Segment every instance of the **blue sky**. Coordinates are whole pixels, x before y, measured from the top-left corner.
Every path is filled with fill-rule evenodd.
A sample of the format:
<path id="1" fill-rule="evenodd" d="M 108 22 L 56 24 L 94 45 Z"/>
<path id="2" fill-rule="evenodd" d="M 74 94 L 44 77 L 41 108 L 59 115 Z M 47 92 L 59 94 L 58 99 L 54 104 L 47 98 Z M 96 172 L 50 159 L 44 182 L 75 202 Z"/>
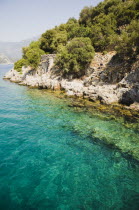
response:
<path id="1" fill-rule="evenodd" d="M 95 6 L 102 0 L 0 0 L 0 41 L 19 41 L 34 37 L 43 33 L 48 29 L 49 29 L 61 23 L 63 23 L 67 21 L 70 17 L 73 17 L 78 18 L 81 10 L 84 6 Z"/>

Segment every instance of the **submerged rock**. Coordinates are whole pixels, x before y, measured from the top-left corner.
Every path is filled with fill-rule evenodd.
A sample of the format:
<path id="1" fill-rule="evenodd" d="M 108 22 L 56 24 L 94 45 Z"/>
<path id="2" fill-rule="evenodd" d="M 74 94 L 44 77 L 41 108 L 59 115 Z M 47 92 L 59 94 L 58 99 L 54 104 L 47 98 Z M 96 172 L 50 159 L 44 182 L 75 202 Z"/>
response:
<path id="1" fill-rule="evenodd" d="M 123 142 L 124 136 L 126 132 L 121 130 L 121 128 L 115 126 L 115 121 L 122 117 L 125 121 L 128 120 L 132 123 L 138 122 L 139 116 L 139 90 L 138 71 L 137 67 L 134 69 L 127 75 L 118 83 L 114 84 L 107 83 L 101 80 L 100 76 L 107 64 L 110 60 L 110 56 L 112 59 L 113 54 L 110 55 L 108 61 L 106 63 L 107 57 L 106 55 L 104 59 L 102 54 L 96 54 L 95 59 L 91 65 L 90 73 L 79 79 L 64 78 L 60 75 L 60 71 L 54 67 L 54 63 L 55 55 L 46 55 L 42 57 L 41 62 L 39 66 L 36 70 L 29 67 L 25 68 L 23 66 L 21 74 L 13 69 L 6 74 L 4 78 L 9 80 L 13 82 L 17 82 L 22 85 L 27 85 L 31 87 L 36 87 L 42 89 L 57 90 L 56 93 L 64 92 L 63 97 L 68 97 L 72 102 L 68 105 L 78 112 L 83 110 L 97 115 L 99 111 L 100 113 L 106 113 L 108 118 L 105 117 L 104 122 L 107 127 L 102 129 L 103 126 L 99 123 L 95 125 L 90 124 L 90 135 L 106 143 L 122 150 L 122 152 L 132 155 L 135 159 L 139 160 L 138 142 L 137 135 L 133 138 L 132 132 L 130 132 L 130 123 L 125 126 L 127 128 L 128 134 L 127 138 L 129 142 Z M 118 102 L 127 105 L 126 108 L 123 106 L 118 104 Z M 80 131 L 85 131 L 82 127 Z M 102 60 L 105 61 L 102 66 Z M 136 127 L 135 131 L 139 129 Z M 85 123 L 88 125 L 88 122 Z"/>

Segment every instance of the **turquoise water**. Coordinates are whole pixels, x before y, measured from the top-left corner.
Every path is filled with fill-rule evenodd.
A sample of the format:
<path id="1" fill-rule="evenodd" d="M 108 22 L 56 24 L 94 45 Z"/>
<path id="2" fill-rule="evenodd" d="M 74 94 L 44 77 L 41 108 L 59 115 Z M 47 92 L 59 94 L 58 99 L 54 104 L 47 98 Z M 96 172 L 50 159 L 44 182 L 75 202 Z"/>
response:
<path id="1" fill-rule="evenodd" d="M 123 209 L 130 210 L 139 209 L 139 165 L 134 161 L 123 157 L 123 155 L 116 150 L 112 149 L 105 145 L 100 143 L 101 136 L 110 137 L 114 139 L 120 138 L 120 134 L 117 133 L 119 128 L 124 142 L 128 138 L 132 139 L 132 137 L 137 138 L 138 134 L 134 130 L 125 128 L 113 121 L 106 121 L 98 116 L 90 117 L 87 113 L 81 112 L 76 112 L 73 108 L 69 107 L 67 102 L 63 99 L 60 99 L 44 90 L 40 90 L 32 89 L 2 80 L 3 75 L 12 67 L 0 65 L 0 209 L 13 210 L 17 209 L 36 210 L 48 209 L 53 210 L 57 209 L 60 210 L 104 210 Z M 93 128 L 96 132 L 92 134 Z"/>

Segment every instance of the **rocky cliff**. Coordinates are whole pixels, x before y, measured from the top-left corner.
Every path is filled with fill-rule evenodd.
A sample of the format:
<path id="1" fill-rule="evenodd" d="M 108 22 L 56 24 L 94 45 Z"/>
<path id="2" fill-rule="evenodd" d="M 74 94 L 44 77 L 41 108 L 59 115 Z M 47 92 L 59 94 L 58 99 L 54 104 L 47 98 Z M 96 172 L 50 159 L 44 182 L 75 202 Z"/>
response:
<path id="1" fill-rule="evenodd" d="M 88 98 L 90 101 L 94 101 L 99 100 L 101 103 L 106 104 L 119 103 L 139 109 L 139 59 L 130 66 L 130 70 L 124 72 L 119 69 L 123 68 L 122 63 L 117 63 L 113 62 L 115 56 L 115 52 L 111 52 L 105 55 L 101 53 L 96 53 L 96 54 L 89 67 L 86 71 L 85 76 L 79 79 L 72 79 L 72 75 L 70 78 L 63 78 L 59 69 L 56 69 L 54 65 L 55 56 L 54 54 L 44 55 L 41 58 L 41 63 L 37 69 L 33 69 L 29 67 L 25 68 L 24 66 L 22 69 L 22 74 L 18 72 L 13 69 L 5 75 L 4 79 L 8 79 L 13 82 L 16 82 L 23 85 L 27 85 L 33 87 L 43 88 L 55 90 L 65 90 L 68 96 L 75 96 L 84 98 Z M 127 69 L 127 66 L 124 67 Z"/>

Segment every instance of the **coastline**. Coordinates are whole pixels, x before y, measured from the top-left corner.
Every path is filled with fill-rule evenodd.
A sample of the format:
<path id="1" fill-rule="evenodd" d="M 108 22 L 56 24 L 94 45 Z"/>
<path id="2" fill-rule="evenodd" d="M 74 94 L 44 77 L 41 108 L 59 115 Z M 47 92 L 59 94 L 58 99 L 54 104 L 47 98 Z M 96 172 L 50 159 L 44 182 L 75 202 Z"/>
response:
<path id="1" fill-rule="evenodd" d="M 119 123 L 127 129 L 130 130 L 130 127 L 131 128 L 138 132 L 139 128 L 139 111 L 130 107 L 116 103 L 106 104 L 102 103 L 100 100 L 94 101 L 88 99 L 90 98 L 85 98 L 75 95 L 68 95 L 66 91 L 64 89 L 58 88 L 42 88 L 41 86 L 33 85 L 28 85 L 30 89 L 31 88 L 44 89 L 39 91 L 44 91 L 45 95 L 45 91 L 49 92 L 59 98 L 64 99 L 68 102 L 68 106 L 75 110 L 75 112 L 84 112 L 90 115 L 90 119 L 94 116 L 98 116 L 106 122 L 115 122 Z M 96 141 L 100 140 L 103 144 L 107 144 L 110 147 L 116 148 L 116 149 L 120 150 L 123 155 L 128 158 L 128 157 L 132 158 L 136 161 L 139 161 L 139 156 L 138 145 L 139 143 L 137 138 L 136 142 L 129 138 L 129 142 L 121 142 L 123 141 L 122 136 L 125 134 L 121 133 L 118 133 L 118 130 L 114 132 L 115 137 L 112 137 L 109 129 L 108 132 L 104 131 L 104 132 L 100 129 L 98 130 L 94 129 L 91 131 L 94 139 L 94 135 L 96 137 Z M 12 77 L 17 80 L 12 80 L 12 82 L 16 82 L 21 85 L 27 85 L 20 81 L 19 77 L 18 78 L 16 73 L 16 76 Z M 27 72 L 34 70 L 30 69 L 25 69 L 24 67 L 24 71 L 27 70 Z M 28 73 L 27 73 L 28 79 L 33 76 L 29 76 Z M 14 71 L 15 70 L 11 70 L 12 76 Z M 22 76 L 21 74 L 18 74 L 18 76 Z M 38 80 L 36 76 L 35 81 Z M 134 144 L 136 144 L 136 147 L 134 147 Z M 55 87 L 57 86 L 52 86 Z"/>
<path id="2" fill-rule="evenodd" d="M 114 51 L 113 51 L 104 55 L 101 53 L 96 53 L 95 57 L 92 61 L 90 65 L 86 70 L 86 72 L 84 76 L 80 78 L 74 78 L 73 75 L 69 75 L 66 79 L 61 73 L 61 71 L 54 66 L 55 56 L 57 55 L 53 54 L 44 55 L 41 57 L 41 61 L 37 69 L 33 69 L 30 67 L 22 67 L 22 72 L 18 72 L 13 69 L 8 72 L 3 78 L 22 85 L 26 85 L 32 87 L 43 89 L 59 90 L 63 91 L 63 89 L 68 96 L 73 97 L 77 97 L 87 99 L 92 102 L 98 101 L 102 104 L 107 105 L 120 105 L 126 109 L 139 111 L 139 61 L 137 60 L 131 67 L 131 71 L 123 76 L 121 76 L 121 72 L 118 72 L 117 65 L 120 70 L 122 64 L 112 63 L 115 53 Z M 121 77 L 123 79 L 118 79 Z"/>

